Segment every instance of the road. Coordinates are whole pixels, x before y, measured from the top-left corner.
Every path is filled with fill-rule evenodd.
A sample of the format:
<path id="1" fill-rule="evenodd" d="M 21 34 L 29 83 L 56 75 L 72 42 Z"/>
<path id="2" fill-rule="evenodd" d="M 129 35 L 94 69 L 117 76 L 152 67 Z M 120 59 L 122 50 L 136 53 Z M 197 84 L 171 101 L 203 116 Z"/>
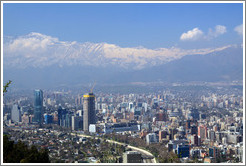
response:
<path id="1" fill-rule="evenodd" d="M 144 161 L 142 162 L 147 163 L 156 163 L 156 160 L 154 156 L 149 152 L 143 149 L 133 146 L 123 143 L 112 140 L 106 139 L 109 143 L 115 143 L 121 145 L 127 145 L 127 147 L 132 149 L 133 150 L 140 152 L 142 155 L 147 156 L 154 157 L 151 159 L 144 159 Z M 91 136 L 83 134 L 77 134 L 77 136 L 85 137 L 89 138 L 94 137 L 94 136 Z M 101 137 L 97 137 L 95 136 L 96 137 L 94 138 L 99 139 L 97 138 L 102 139 Z M 75 133 L 72 133 L 72 135 L 75 135 Z"/>

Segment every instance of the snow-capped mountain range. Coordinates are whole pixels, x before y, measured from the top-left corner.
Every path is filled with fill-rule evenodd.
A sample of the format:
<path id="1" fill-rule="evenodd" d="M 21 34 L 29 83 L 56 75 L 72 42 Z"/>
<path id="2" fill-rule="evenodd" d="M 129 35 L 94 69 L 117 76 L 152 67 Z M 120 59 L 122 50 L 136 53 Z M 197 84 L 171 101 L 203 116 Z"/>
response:
<path id="1" fill-rule="evenodd" d="M 224 81 L 243 80 L 243 45 L 230 45 L 217 48 L 191 49 L 169 48 L 149 49 L 141 47 L 125 48 L 112 44 L 102 43 L 85 43 L 61 41 L 57 38 L 37 33 L 31 33 L 27 35 L 16 37 L 4 37 L 3 53 L 3 74 L 4 82 L 10 80 L 14 81 L 12 86 L 21 87 L 32 88 L 55 87 L 59 85 L 66 85 L 71 86 L 77 84 L 86 84 L 92 82 L 114 84 L 136 82 L 143 82 L 166 81 L 171 82 L 208 81 Z"/>
<path id="2" fill-rule="evenodd" d="M 123 68 L 138 69 L 142 69 L 148 66 L 149 67 L 164 64 L 171 61 L 179 59 L 187 55 L 203 55 L 224 50 L 225 49 L 231 47 L 230 45 L 217 48 L 193 49 L 187 50 L 173 47 L 171 48 L 148 49 L 143 47 L 123 48 L 114 44 L 102 43 L 92 43 L 88 42 L 84 43 L 79 43 L 75 41 L 70 42 L 66 41 L 61 41 L 57 38 L 38 33 L 33 32 L 24 36 L 20 36 L 16 38 L 9 37 L 5 37 L 4 42 L 4 67 L 19 67 L 17 68 L 36 67 L 41 68 L 53 65 L 66 66 L 80 65 L 82 66 L 86 65 L 91 66 L 105 67 L 109 65 L 115 65 Z"/>

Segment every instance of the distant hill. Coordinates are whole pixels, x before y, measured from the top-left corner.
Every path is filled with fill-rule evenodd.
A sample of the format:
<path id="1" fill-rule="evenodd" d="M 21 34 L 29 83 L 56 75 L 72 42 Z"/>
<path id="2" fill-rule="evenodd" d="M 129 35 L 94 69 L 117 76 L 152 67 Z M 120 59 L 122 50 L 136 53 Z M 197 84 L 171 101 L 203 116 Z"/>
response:
<path id="1" fill-rule="evenodd" d="M 179 81 L 181 82 L 194 81 L 222 81 L 243 80 L 243 50 L 239 47 L 231 47 L 221 51 L 205 55 L 190 55 L 185 56 L 180 59 L 158 66 L 142 70 L 134 73 L 134 77 L 138 77 L 137 81 L 138 80 L 146 81 L 157 80 L 167 81 L 171 82 L 175 82 Z"/>

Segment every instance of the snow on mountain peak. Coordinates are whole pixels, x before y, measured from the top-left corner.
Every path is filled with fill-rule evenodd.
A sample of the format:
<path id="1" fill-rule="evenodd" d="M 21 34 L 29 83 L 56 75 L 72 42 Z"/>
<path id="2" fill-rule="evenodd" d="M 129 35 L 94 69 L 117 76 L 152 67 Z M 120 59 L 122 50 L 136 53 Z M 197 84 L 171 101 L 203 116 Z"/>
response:
<path id="1" fill-rule="evenodd" d="M 115 65 L 127 68 L 139 69 L 143 68 L 147 66 L 152 66 L 161 64 L 166 63 L 173 60 L 179 59 L 184 56 L 187 55 L 206 54 L 217 51 L 220 51 L 231 46 L 227 46 L 213 49 L 212 48 L 198 49 L 194 49 L 186 50 L 174 47 L 170 48 L 149 49 L 142 47 L 131 47 L 123 48 L 114 44 L 102 43 L 92 43 L 88 42 L 84 43 L 80 43 L 75 41 L 70 42 L 68 41 L 61 41 L 57 38 L 49 36 L 36 32 L 33 32 L 24 36 L 20 36 L 14 39 L 4 41 L 3 49 L 4 55 L 4 67 L 22 67 L 24 68 L 29 66 L 38 67 L 43 67 L 57 64 L 57 65 L 61 66 L 72 65 L 85 65 L 100 66 Z"/>

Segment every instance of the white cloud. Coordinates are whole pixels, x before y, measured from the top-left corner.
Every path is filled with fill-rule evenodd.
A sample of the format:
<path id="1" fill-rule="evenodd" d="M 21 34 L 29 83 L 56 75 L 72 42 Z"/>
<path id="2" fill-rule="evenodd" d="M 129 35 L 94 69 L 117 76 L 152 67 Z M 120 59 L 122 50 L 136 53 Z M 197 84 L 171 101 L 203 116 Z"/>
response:
<path id="1" fill-rule="evenodd" d="M 55 64 L 60 66 L 73 65 L 88 65 L 97 66 L 118 65 L 126 68 L 131 67 L 137 69 L 143 68 L 147 66 L 153 65 L 157 65 L 165 63 L 174 60 L 179 59 L 187 55 L 196 55 L 207 54 L 213 52 L 222 50 L 227 47 L 216 48 L 194 49 L 187 50 L 174 47 L 170 48 L 148 49 L 143 47 L 123 48 L 113 44 L 101 43 L 88 43 L 90 42 L 83 43 L 63 41 L 53 37 L 37 33 L 30 33 L 30 34 L 13 39 L 6 42 L 4 39 L 4 67 L 26 67 L 30 66 L 39 67 L 43 67 L 53 65 Z"/>
<path id="2" fill-rule="evenodd" d="M 239 35 L 243 35 L 243 24 L 239 25 L 234 28 L 234 32 L 235 30 Z"/>
<path id="3" fill-rule="evenodd" d="M 214 30 L 210 28 L 207 34 L 206 34 L 198 28 L 195 28 L 187 32 L 182 34 L 180 38 L 181 41 L 195 41 L 200 40 L 207 39 L 209 40 L 217 37 L 227 32 L 226 27 L 222 25 L 216 25 Z"/>
<path id="4" fill-rule="evenodd" d="M 189 40 L 190 40 L 194 41 L 202 38 L 203 36 L 203 32 L 197 28 L 194 28 L 194 29 L 182 34 L 180 38 L 180 40 L 184 41 Z"/>
<path id="5" fill-rule="evenodd" d="M 215 30 L 209 29 L 209 32 L 207 37 L 209 38 L 213 38 L 218 37 L 218 36 L 223 34 L 227 32 L 226 27 L 222 25 L 216 25 L 215 28 Z"/>

